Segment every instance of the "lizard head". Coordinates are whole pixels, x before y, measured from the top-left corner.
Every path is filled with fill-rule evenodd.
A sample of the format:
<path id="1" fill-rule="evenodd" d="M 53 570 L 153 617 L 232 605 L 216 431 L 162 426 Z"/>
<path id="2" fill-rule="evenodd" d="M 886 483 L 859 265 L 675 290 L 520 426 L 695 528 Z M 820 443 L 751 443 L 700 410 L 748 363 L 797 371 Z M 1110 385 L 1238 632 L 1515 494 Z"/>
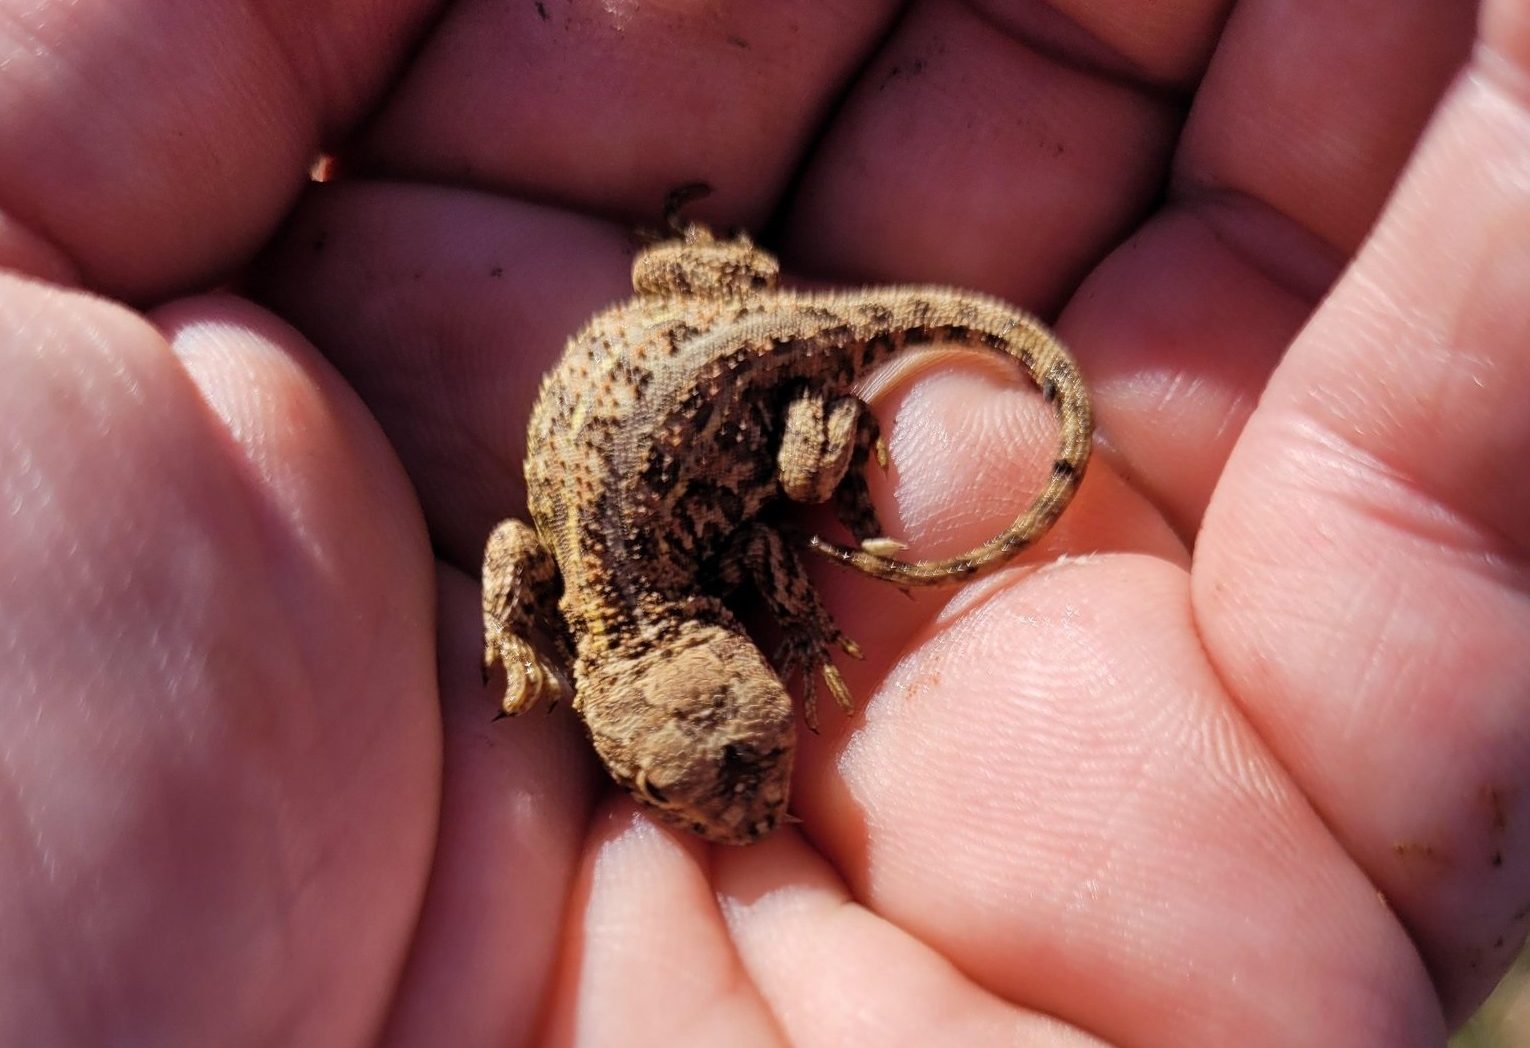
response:
<path id="1" fill-rule="evenodd" d="M 746 844 L 765 836 L 786 817 L 795 743 L 794 708 L 789 695 L 754 645 L 739 631 L 718 626 L 691 623 L 679 640 L 627 659 L 607 659 L 580 682 L 580 708 L 597 750 L 616 781 L 666 819 L 717 843 Z"/>
<path id="2" fill-rule="evenodd" d="M 735 298 L 776 287 L 779 275 L 779 265 L 773 256 L 757 247 L 744 233 L 730 239 L 719 239 L 703 226 L 692 224 L 678 237 L 651 244 L 638 253 L 633 265 L 633 285 L 639 295 L 657 297 L 690 296 L 719 299 Z"/>

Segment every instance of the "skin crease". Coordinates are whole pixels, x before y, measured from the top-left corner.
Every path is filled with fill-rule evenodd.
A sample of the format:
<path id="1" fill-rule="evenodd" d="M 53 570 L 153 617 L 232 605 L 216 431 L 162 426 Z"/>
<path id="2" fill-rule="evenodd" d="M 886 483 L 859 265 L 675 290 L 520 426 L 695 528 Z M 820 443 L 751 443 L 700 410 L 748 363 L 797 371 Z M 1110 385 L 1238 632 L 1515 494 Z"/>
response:
<path id="1" fill-rule="evenodd" d="M 1344 3 L 741 5 L 587 3 L 63 4 L 0 0 L 0 261 L 0 454 L 0 1044 L 373 1044 L 1440 1044 L 1505 970 L 1530 922 L 1530 643 L 1526 585 L 1530 255 L 1530 4 Z M 716 849 L 657 825 L 606 784 L 568 710 L 492 723 L 496 696 L 479 685 L 476 565 L 491 526 L 524 510 L 518 478 L 531 397 L 569 332 L 624 292 L 634 238 L 671 187 L 700 178 L 719 188 L 693 215 L 717 228 L 750 226 L 791 273 L 838 285 L 892 280 L 965 285 L 1054 318 L 1094 391 L 1100 444 L 1085 484 L 1060 526 L 1015 566 L 948 597 L 818 572 L 828 609 L 868 657 L 842 670 L 864 711 L 802 740 L 793 779 L 795 826 L 745 849 Z M 893 462 L 875 492 L 882 517 L 916 557 L 958 551 L 1009 521 L 1050 451 L 1047 415 L 1026 390 L 980 367 L 945 363 L 875 399 Z M 341 142 L 343 182 L 305 190 L 310 157 Z M 186 294 L 236 275 L 250 296 Z"/>

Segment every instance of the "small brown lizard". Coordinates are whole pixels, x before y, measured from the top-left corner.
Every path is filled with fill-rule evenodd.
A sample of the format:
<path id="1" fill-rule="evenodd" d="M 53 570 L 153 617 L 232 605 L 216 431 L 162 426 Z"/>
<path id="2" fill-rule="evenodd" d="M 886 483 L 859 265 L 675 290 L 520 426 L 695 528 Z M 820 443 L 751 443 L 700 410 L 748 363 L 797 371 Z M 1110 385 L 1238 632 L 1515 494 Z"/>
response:
<path id="1" fill-rule="evenodd" d="M 1025 313 L 979 294 L 918 285 L 814 294 L 777 289 L 778 262 L 743 236 L 720 240 L 699 224 L 682 228 L 670 213 L 674 237 L 643 248 L 632 267 L 636 296 L 595 316 L 568 344 L 560 363 L 545 377 L 531 420 L 525 469 L 532 527 L 507 519 L 488 540 L 483 567 L 484 673 L 500 662 L 508 674 L 503 710 L 512 715 L 567 693 L 571 666 L 574 702 L 606 767 L 619 783 L 670 820 L 718 843 L 756 841 L 786 819 L 795 742 L 793 706 L 782 680 L 801 674 L 806 722 L 816 731 L 815 675 L 849 714 L 852 700 L 828 653 L 833 646 L 860 657 L 821 605 L 792 543 L 760 513 L 779 499 L 831 503 L 859 548 L 812 537 L 806 547 L 858 571 L 903 587 L 968 580 L 1004 564 L 1042 534 L 1061 513 L 1081 481 L 1091 448 L 1091 402 L 1074 362 L 1050 331 Z M 958 557 L 908 562 L 894 558 L 902 545 L 885 537 L 870 501 L 863 470 L 870 457 L 886 462 L 874 416 L 851 389 L 857 379 L 901 349 L 937 342 L 993 350 L 1017 359 L 1057 411 L 1060 439 L 1047 484 L 1018 519 L 987 543 Z M 747 580 L 757 589 L 786 637 L 773 669 L 720 598 Z M 555 658 L 532 645 L 539 630 Z"/>

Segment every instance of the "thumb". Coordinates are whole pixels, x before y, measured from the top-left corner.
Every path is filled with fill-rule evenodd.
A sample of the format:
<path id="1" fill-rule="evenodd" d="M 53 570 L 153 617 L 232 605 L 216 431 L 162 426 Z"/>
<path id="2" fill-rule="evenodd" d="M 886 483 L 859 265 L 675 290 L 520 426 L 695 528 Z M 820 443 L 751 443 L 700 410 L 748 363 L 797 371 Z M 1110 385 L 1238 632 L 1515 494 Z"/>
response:
<path id="1" fill-rule="evenodd" d="M 1486 3 L 1477 53 L 1445 102 L 1369 242 L 1288 354 L 1241 439 L 1212 500 L 1193 566 L 1195 609 L 1209 653 L 1246 712 L 1411 933 L 1437 984 L 1448 1015 L 1461 1019 L 1510 962 L 1530 920 L 1530 703 L 1530 485 L 1525 479 L 1530 446 L 1530 7 L 1523 0 Z"/>

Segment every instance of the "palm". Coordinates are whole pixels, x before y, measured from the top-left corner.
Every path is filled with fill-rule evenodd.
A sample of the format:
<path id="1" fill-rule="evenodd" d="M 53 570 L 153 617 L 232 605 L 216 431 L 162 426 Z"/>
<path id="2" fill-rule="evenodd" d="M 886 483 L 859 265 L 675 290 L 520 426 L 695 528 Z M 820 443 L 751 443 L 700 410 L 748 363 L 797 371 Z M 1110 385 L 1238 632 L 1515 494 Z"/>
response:
<path id="1" fill-rule="evenodd" d="M 1071 4 L 1071 20 L 917 5 L 859 73 L 891 14 L 870 5 L 704 15 L 551 1 L 451 11 L 351 149 L 356 177 L 307 197 L 253 276 L 258 295 L 322 351 L 242 301 L 199 297 L 159 308 L 156 332 L 95 300 L 0 283 L 10 383 L 0 396 L 20 438 L 0 445 L 0 491 L 15 509 L 1 555 L 7 796 L 0 1017 L 8 1043 L 76 1042 L 139 1031 L 157 1043 L 384 1043 L 653 1042 L 1166 1043 L 1430 1043 L 1490 985 L 1523 933 L 1528 838 L 1510 800 L 1526 787 L 1525 497 L 1501 467 L 1530 449 L 1522 306 L 1525 179 L 1501 178 L 1526 123 L 1489 71 L 1461 89 L 1383 232 L 1299 339 L 1297 332 L 1375 217 L 1470 37 L 1470 12 L 1409 3 L 1380 28 L 1357 15 L 1185 12 L 1139 25 L 1115 5 Z M 749 849 L 708 849 L 659 829 L 604 785 L 568 712 L 498 724 L 477 678 L 476 557 L 493 521 L 520 510 L 519 463 L 535 381 L 583 317 L 623 293 L 631 235 L 673 185 L 699 176 L 718 186 L 700 217 L 773 230 L 789 268 L 839 281 L 926 280 L 976 286 L 1054 315 L 1096 387 L 1103 445 L 1079 502 L 1029 563 L 953 596 L 906 601 L 875 583 L 822 573 L 825 597 L 870 657 L 846 672 L 865 712 L 805 741 L 795 804 L 804 826 Z M 143 300 L 219 271 L 270 231 L 315 127 L 344 126 L 373 101 L 419 11 L 353 12 L 336 3 L 310 23 L 242 37 L 234 17 L 152 26 L 109 58 L 142 99 L 116 130 L 155 143 L 159 166 L 100 188 L 58 176 L 106 167 L 123 146 L 85 118 L 120 102 L 32 89 L 0 137 L 76 123 L 0 176 L 0 197 L 37 235 L 0 228 L 0 254 L 25 271 Z M 921 553 L 984 537 L 1011 513 L 1044 427 L 1011 381 L 959 365 L 879 400 L 895 457 L 883 517 Z M 188 76 L 143 79 L 142 55 L 173 53 L 193 71 L 250 55 L 238 88 L 184 100 Z M 1525 5 L 1501 0 L 1493 43 L 1523 60 Z M 204 123 L 195 145 L 159 145 L 184 104 Z M 820 138 L 816 122 L 856 80 Z"/>

